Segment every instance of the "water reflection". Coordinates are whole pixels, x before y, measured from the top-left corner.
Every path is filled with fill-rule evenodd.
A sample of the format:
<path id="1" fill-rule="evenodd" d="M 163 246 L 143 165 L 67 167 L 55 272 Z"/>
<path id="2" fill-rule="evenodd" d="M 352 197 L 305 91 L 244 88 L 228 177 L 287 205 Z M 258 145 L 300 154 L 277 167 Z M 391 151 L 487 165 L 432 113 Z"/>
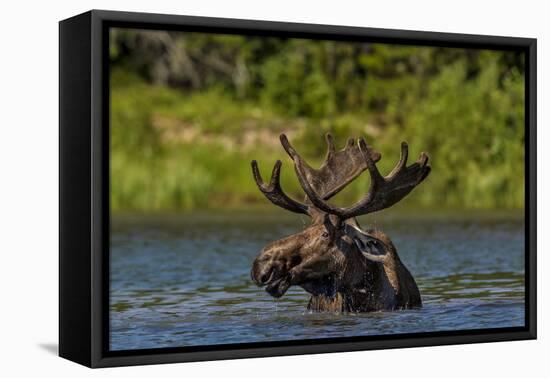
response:
<path id="1" fill-rule="evenodd" d="M 523 220 L 519 214 L 495 214 L 481 213 L 459 216 L 423 215 L 414 219 L 407 217 L 376 218 L 376 226 L 382 228 L 392 236 L 401 258 L 416 278 L 425 306 L 419 310 L 357 314 L 311 313 L 306 310 L 308 296 L 301 288 L 291 288 L 283 298 L 275 300 L 250 282 L 249 271 L 253 258 L 266 243 L 301 229 L 303 224 L 300 218 L 277 214 L 255 214 L 134 217 L 114 217 L 111 247 L 111 297 L 110 301 L 111 349 L 115 350 L 316 338 L 518 326 L 524 325 L 524 253 Z"/>

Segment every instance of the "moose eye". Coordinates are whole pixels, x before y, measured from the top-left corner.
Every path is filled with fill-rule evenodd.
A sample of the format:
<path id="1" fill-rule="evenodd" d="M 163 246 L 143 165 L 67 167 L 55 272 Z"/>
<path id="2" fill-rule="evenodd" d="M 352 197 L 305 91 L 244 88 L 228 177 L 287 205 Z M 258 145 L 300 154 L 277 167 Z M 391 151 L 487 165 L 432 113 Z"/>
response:
<path id="1" fill-rule="evenodd" d="M 322 233 L 322 237 L 327 238 L 328 238 L 329 234 L 329 233 L 325 231 L 325 232 Z"/>

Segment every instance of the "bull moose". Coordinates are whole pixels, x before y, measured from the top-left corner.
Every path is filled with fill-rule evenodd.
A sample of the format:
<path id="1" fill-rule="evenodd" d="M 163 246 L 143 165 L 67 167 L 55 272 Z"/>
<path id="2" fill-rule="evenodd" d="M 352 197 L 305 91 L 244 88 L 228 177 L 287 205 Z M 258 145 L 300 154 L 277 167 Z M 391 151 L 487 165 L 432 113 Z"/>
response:
<path id="1" fill-rule="evenodd" d="M 400 160 L 392 171 L 384 178 L 376 166 L 382 155 L 370 147 L 361 137 L 356 144 L 353 139 L 349 139 L 344 149 L 337 151 L 332 136 L 327 134 L 328 151 L 323 165 L 318 169 L 312 168 L 296 151 L 289 142 L 285 134 L 281 134 L 280 140 L 284 149 L 293 161 L 298 180 L 306 195 L 304 202 L 299 202 L 284 194 L 280 184 L 281 160 L 276 161 L 269 184 L 264 183 L 255 160 L 251 163 L 254 178 L 260 191 L 274 204 L 295 213 L 305 214 L 311 217 L 311 224 L 302 231 L 271 243 L 263 248 L 253 263 L 250 276 L 257 285 L 264 286 L 270 295 L 277 298 L 282 297 L 291 285 L 299 285 L 311 295 L 307 309 L 316 311 L 359 312 L 416 308 L 422 305 L 420 293 L 415 280 L 400 259 L 393 243 L 384 232 L 374 229 L 362 230 L 355 217 L 388 208 L 401 200 L 426 178 L 431 170 L 427 155 L 423 152 L 415 163 L 407 166 L 408 144 L 402 141 Z M 370 187 L 366 195 L 351 207 L 339 207 L 327 201 L 366 170 L 370 173 Z"/>

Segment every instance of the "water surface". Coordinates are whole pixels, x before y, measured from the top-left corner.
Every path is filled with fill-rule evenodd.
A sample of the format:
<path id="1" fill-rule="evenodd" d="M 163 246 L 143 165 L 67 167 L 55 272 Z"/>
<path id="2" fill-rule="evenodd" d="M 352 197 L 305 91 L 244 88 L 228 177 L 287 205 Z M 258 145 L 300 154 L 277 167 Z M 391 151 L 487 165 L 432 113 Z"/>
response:
<path id="1" fill-rule="evenodd" d="M 409 213 L 387 217 L 367 217 L 361 221 L 366 226 L 380 227 L 390 235 L 402 260 L 414 276 L 420 289 L 424 305 L 423 309 L 359 314 L 313 313 L 306 310 L 309 295 L 298 287 L 292 287 L 282 299 L 275 300 L 251 282 L 249 277 L 250 265 L 260 249 L 267 243 L 300 230 L 309 223 L 306 217 L 278 213 L 132 216 L 116 216 L 112 219 L 110 290 L 110 350 L 121 350 L 352 336 L 524 326 L 524 223 L 521 213 L 419 214 Z"/>

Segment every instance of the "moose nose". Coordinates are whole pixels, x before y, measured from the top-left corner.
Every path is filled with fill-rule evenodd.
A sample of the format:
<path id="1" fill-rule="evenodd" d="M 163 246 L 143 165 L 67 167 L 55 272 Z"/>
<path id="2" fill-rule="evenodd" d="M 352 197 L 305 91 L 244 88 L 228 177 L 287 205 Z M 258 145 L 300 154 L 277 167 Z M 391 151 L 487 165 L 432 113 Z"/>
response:
<path id="1" fill-rule="evenodd" d="M 251 278 L 255 283 L 259 285 L 264 284 L 268 281 L 270 277 L 272 272 L 272 268 L 266 266 L 262 266 L 261 262 L 257 260 L 253 262 L 253 266 L 251 270 Z"/>

